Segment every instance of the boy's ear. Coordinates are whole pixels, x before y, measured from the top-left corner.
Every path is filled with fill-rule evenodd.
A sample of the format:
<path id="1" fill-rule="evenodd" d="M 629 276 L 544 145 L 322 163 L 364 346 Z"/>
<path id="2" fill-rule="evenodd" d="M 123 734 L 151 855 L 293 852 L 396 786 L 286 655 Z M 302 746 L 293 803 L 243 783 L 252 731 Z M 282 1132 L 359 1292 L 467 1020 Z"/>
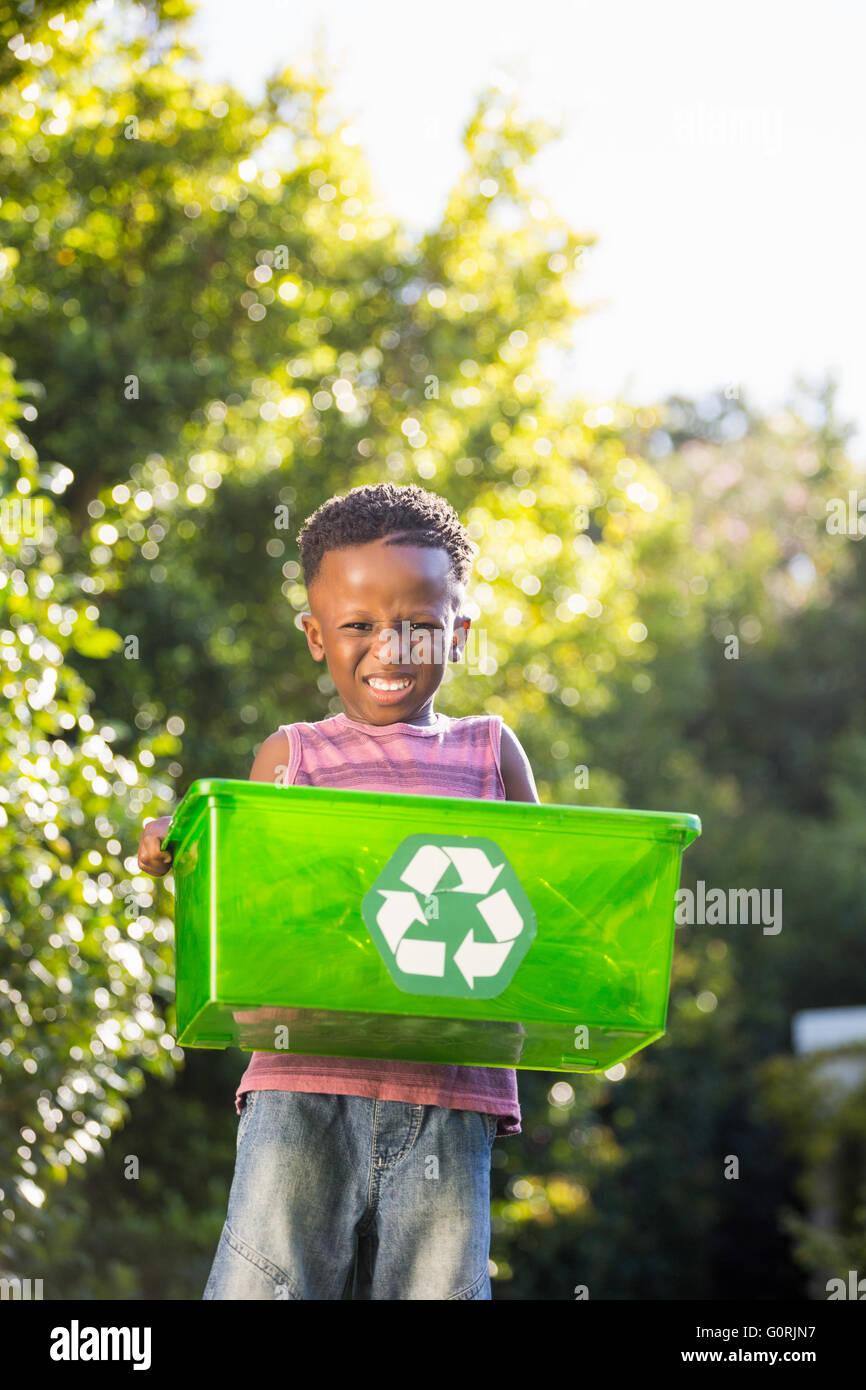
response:
<path id="1" fill-rule="evenodd" d="M 307 639 L 309 650 L 315 661 L 322 661 L 325 657 L 325 651 L 321 639 L 319 624 L 310 612 L 301 613 L 301 622 Z"/>
<path id="2" fill-rule="evenodd" d="M 456 661 L 460 660 L 464 650 L 470 624 L 470 619 L 463 617 L 457 617 L 455 621 L 451 648 L 449 654 L 451 660 Z"/>

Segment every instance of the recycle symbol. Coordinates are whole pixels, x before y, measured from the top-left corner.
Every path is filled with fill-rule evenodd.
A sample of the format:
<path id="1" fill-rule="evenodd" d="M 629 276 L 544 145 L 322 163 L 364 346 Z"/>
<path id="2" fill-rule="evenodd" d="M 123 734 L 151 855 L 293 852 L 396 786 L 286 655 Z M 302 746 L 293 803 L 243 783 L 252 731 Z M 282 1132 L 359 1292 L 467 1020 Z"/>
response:
<path id="1" fill-rule="evenodd" d="M 404 992 L 474 999 L 497 997 L 511 981 L 536 935 L 535 912 L 503 850 L 492 841 L 481 837 L 414 834 L 400 843 L 361 902 L 363 917 L 394 984 Z"/>

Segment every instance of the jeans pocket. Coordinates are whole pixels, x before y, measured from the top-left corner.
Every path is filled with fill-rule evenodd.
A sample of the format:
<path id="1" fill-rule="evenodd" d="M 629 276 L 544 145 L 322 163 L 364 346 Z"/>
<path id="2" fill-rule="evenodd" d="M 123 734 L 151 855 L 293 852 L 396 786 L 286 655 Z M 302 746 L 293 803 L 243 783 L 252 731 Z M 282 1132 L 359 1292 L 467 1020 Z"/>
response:
<path id="1" fill-rule="evenodd" d="M 249 1118 L 254 1110 L 259 1092 L 254 1090 L 242 1093 L 241 1100 L 242 1107 L 238 1122 L 236 1141 L 236 1150 L 238 1149 L 242 1138 L 247 1126 Z"/>
<path id="2" fill-rule="evenodd" d="M 488 1141 L 491 1147 L 495 1141 L 498 1125 L 498 1115 L 485 1112 L 484 1117 L 487 1124 Z"/>

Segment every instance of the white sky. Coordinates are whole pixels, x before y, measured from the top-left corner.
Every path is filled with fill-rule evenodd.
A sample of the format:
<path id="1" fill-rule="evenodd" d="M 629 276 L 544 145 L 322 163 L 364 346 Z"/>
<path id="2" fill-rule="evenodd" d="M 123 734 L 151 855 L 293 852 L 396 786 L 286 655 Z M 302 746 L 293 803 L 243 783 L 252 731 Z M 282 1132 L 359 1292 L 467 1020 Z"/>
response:
<path id="1" fill-rule="evenodd" d="M 411 228 L 435 222 L 465 159 L 459 136 L 481 89 L 498 70 L 511 75 L 528 113 L 563 117 L 566 131 L 533 165 L 541 194 L 577 231 L 594 231 L 600 240 L 585 257 L 584 298 L 608 302 L 579 322 L 565 386 L 597 401 L 619 392 L 634 402 L 739 383 L 760 406 L 778 408 L 798 372 L 812 378 L 837 369 L 841 410 L 859 425 L 854 454 L 866 452 L 866 278 L 863 267 L 866 142 L 866 4 L 861 0 L 655 0 L 438 0 L 434 6 L 397 0 L 202 0 L 189 32 L 209 78 L 229 80 L 249 95 L 260 95 L 265 78 L 288 64 L 308 69 L 318 39 L 335 74 L 335 104 L 356 127 L 384 201 Z"/>

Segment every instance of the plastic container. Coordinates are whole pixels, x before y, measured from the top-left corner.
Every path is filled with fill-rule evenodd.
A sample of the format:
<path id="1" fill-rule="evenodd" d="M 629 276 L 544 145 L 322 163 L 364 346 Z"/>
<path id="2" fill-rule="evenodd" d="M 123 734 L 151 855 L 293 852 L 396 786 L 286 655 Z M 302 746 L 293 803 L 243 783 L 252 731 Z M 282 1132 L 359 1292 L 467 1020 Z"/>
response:
<path id="1" fill-rule="evenodd" d="M 220 779 L 195 781 L 176 810 L 165 841 L 173 847 L 177 954 L 176 1037 L 184 1047 L 224 1048 L 574 1072 L 605 1070 L 662 1036 L 665 1029 L 682 850 L 701 833 L 696 815 L 365 792 Z"/>

